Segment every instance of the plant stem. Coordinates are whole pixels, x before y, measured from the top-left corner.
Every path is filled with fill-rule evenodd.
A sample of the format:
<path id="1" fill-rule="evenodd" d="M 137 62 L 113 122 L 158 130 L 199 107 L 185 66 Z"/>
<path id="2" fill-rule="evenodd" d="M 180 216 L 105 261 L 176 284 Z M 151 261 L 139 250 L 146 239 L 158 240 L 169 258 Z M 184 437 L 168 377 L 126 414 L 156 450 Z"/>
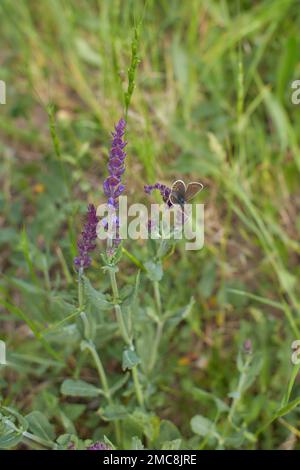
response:
<path id="1" fill-rule="evenodd" d="M 238 384 L 236 397 L 234 398 L 229 411 L 228 418 L 229 423 L 233 424 L 233 418 L 238 404 L 241 399 L 244 386 L 247 376 L 248 368 L 250 364 L 252 359 L 252 354 L 248 355 L 241 373 Z"/>
<path id="2" fill-rule="evenodd" d="M 136 394 L 139 405 L 143 408 L 144 408 L 144 398 L 138 375 L 138 370 L 137 366 L 134 366 L 132 369 L 132 375 L 134 383 Z"/>
<path id="3" fill-rule="evenodd" d="M 123 338 L 126 343 L 127 343 L 129 347 L 132 347 L 132 340 L 129 335 L 124 319 L 122 310 L 119 304 L 117 303 L 119 299 L 119 293 L 116 278 L 115 272 L 111 270 L 110 271 L 110 278 L 113 295 L 113 299 L 114 307 L 118 324 Z"/>
<path id="4" fill-rule="evenodd" d="M 94 360 L 102 386 L 104 392 L 107 399 L 110 404 L 112 404 L 112 400 L 110 390 L 109 388 L 107 379 L 104 368 L 101 361 L 100 357 L 97 352 L 94 344 L 90 341 L 84 341 L 83 344 L 84 348 L 89 350 Z"/>
<path id="5" fill-rule="evenodd" d="M 80 273 L 79 272 L 78 279 L 78 302 L 79 310 L 81 311 L 83 308 L 84 303 L 83 286 L 82 277 Z"/>
<path id="6" fill-rule="evenodd" d="M 154 289 L 154 293 L 157 310 L 158 315 L 161 315 L 162 313 L 162 309 L 161 298 L 160 294 L 159 283 L 158 281 L 154 281 L 153 283 Z"/>
<path id="7" fill-rule="evenodd" d="M 159 282 L 154 280 L 153 285 L 154 291 L 154 295 L 156 306 L 158 319 L 155 336 L 149 362 L 148 370 L 151 371 L 155 365 L 157 358 L 158 351 L 164 325 L 163 324 L 161 317 L 162 317 L 162 306 L 159 286 Z"/>
<path id="8" fill-rule="evenodd" d="M 119 301 L 119 292 L 115 272 L 112 270 L 109 271 L 110 277 L 111 285 L 113 296 L 113 300 L 117 321 L 119 325 L 120 331 L 125 342 L 130 348 L 130 349 L 134 350 L 133 339 L 129 333 L 126 325 L 121 307 L 117 302 Z M 144 407 L 144 399 L 142 389 L 140 384 L 138 375 L 137 366 L 135 366 L 131 369 L 135 391 L 138 402 L 141 407 Z"/>
<path id="9" fill-rule="evenodd" d="M 160 320 L 157 324 L 156 332 L 150 357 L 149 364 L 149 371 L 153 371 L 152 370 L 155 365 L 157 358 L 158 351 L 161 338 L 163 329 L 163 324 Z"/>
<path id="10" fill-rule="evenodd" d="M 55 447 L 55 443 L 46 440 L 34 435 L 33 434 L 26 431 L 25 430 L 22 434 L 25 440 L 33 441 L 43 448 L 47 448 L 54 449 Z"/>
<path id="11" fill-rule="evenodd" d="M 86 349 L 90 352 L 92 356 L 97 369 L 100 380 L 105 396 L 107 400 L 110 405 L 114 405 L 114 401 L 113 401 L 108 383 L 105 371 L 101 360 L 99 355 L 96 350 L 95 345 L 90 341 L 84 341 L 82 344 L 84 349 Z M 120 424 L 118 421 L 114 421 L 116 439 L 119 444 L 121 441 L 121 435 Z"/>
<path id="12" fill-rule="evenodd" d="M 79 309 L 81 312 L 81 318 L 83 322 L 84 328 L 84 335 L 90 340 L 86 340 L 82 343 L 85 349 L 87 349 L 91 354 L 95 363 L 103 390 L 109 404 L 113 406 L 113 402 L 106 375 L 102 362 L 94 344 L 89 337 L 89 323 L 87 317 L 83 311 L 84 305 L 84 291 L 83 287 L 82 276 L 79 272 L 78 283 L 78 299 Z M 117 421 L 114 422 L 116 441 L 121 444 L 121 436 L 120 423 Z"/>
<path id="13" fill-rule="evenodd" d="M 300 364 L 295 364 L 292 370 L 291 376 L 289 381 L 287 390 L 284 396 L 282 401 L 281 406 L 283 406 L 287 405 L 290 399 L 290 395 L 291 395 L 294 384 L 300 369 Z"/>

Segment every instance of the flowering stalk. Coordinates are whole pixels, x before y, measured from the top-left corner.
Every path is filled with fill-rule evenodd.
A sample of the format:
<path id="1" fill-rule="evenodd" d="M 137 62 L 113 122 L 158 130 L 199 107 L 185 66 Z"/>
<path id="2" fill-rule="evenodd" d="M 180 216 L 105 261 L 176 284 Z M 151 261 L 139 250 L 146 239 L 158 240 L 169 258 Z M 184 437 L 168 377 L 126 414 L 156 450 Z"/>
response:
<path id="1" fill-rule="evenodd" d="M 96 209 L 93 204 L 89 204 L 87 214 L 87 221 L 82 232 L 81 237 L 78 241 L 77 245 L 78 247 L 78 256 L 74 260 L 74 265 L 80 276 L 82 275 L 84 270 L 90 266 L 91 262 L 91 258 L 88 254 L 96 248 L 95 241 L 97 237 L 97 233 L 96 230 L 98 222 L 98 218 L 96 214 Z"/>
<path id="2" fill-rule="evenodd" d="M 88 319 L 84 310 L 84 295 L 83 274 L 84 270 L 90 266 L 91 260 L 89 253 L 95 249 L 95 241 L 97 237 L 97 233 L 96 230 L 98 222 L 98 218 L 96 214 L 96 210 L 94 205 L 90 204 L 88 207 L 87 220 L 78 243 L 78 255 L 74 260 L 74 265 L 78 272 L 78 306 L 80 313 L 80 317 L 83 323 L 85 340 L 81 344 L 82 350 L 87 349 L 91 354 L 98 372 L 102 388 L 105 396 L 109 404 L 113 406 L 113 401 L 111 395 L 106 374 L 99 355 L 93 342 L 90 337 L 90 328 Z M 118 422 L 114 422 L 116 438 L 117 442 L 120 442 L 120 427 Z"/>
<path id="3" fill-rule="evenodd" d="M 125 163 L 126 153 L 124 149 L 127 143 L 124 139 L 125 128 L 126 124 L 124 119 L 121 119 L 115 127 L 115 130 L 112 134 L 113 138 L 109 155 L 109 160 L 108 164 L 109 176 L 104 180 L 103 187 L 104 193 L 108 198 L 107 202 L 109 207 L 114 211 L 118 210 L 119 204 L 119 196 L 125 191 L 125 187 L 121 180 L 121 178 L 125 170 Z M 109 247 L 108 253 L 109 257 L 113 255 L 117 247 L 120 243 L 119 232 L 119 219 L 116 215 L 113 222 L 116 233 L 116 235 Z M 106 219 L 102 219 L 102 223 L 106 229 L 108 224 Z"/>
<path id="4" fill-rule="evenodd" d="M 125 161 L 126 153 L 124 149 L 127 143 L 124 139 L 125 129 L 126 123 L 124 119 L 121 119 L 115 127 L 115 130 L 112 134 L 113 138 L 109 155 L 109 160 L 108 165 L 109 175 L 105 180 L 103 186 L 104 192 L 108 199 L 108 205 L 117 211 L 119 204 L 119 197 L 125 189 L 125 187 L 121 180 L 121 178 L 125 170 Z M 125 342 L 131 350 L 134 350 L 133 338 L 127 327 L 122 309 L 119 303 L 119 293 L 114 266 L 110 262 L 112 262 L 117 248 L 121 241 L 119 237 L 119 219 L 116 215 L 114 221 L 116 229 L 116 238 L 107 237 L 107 253 L 109 261 L 109 270 L 108 268 L 113 298 L 114 309 L 121 334 Z M 131 369 L 137 398 L 140 406 L 144 407 L 144 400 L 136 366 Z M 105 227 L 107 223 L 106 220 L 102 221 Z"/>

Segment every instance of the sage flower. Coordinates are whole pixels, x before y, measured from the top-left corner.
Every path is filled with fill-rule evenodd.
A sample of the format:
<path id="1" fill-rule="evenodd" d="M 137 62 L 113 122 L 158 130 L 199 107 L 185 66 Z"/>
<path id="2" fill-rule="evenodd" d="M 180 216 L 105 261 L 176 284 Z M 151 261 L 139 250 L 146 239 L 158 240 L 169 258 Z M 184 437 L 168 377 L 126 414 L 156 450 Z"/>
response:
<path id="1" fill-rule="evenodd" d="M 74 264 L 76 269 L 80 272 L 89 267 L 91 263 L 91 258 L 88 254 L 95 249 L 96 245 L 94 242 L 96 240 L 97 236 L 96 230 L 98 222 L 98 218 L 96 214 L 96 209 L 93 204 L 89 204 L 87 214 L 87 220 L 81 235 L 81 238 L 79 239 L 77 244 L 78 248 L 78 256 L 74 258 Z"/>
<path id="2" fill-rule="evenodd" d="M 115 132 L 112 132 L 113 139 L 112 141 L 108 164 L 109 176 L 105 180 L 103 184 L 104 193 L 108 198 L 108 204 L 113 206 L 114 208 L 118 208 L 118 199 L 119 197 L 125 189 L 125 187 L 121 182 L 121 177 L 125 171 L 125 167 L 124 160 L 125 162 L 126 153 L 124 149 L 127 144 L 124 140 L 124 136 L 126 123 L 124 119 L 121 119 L 115 127 Z"/>
<path id="3" fill-rule="evenodd" d="M 171 188 L 163 184 L 159 183 L 155 183 L 154 185 L 146 185 L 144 186 L 144 190 L 146 194 L 151 194 L 153 190 L 158 190 L 160 193 L 164 202 L 170 207 L 172 206 L 172 204 L 169 199 L 169 197 L 171 192 Z"/>
<path id="4" fill-rule="evenodd" d="M 122 118 L 115 127 L 115 131 L 112 134 L 113 138 L 109 155 L 109 160 L 108 164 L 109 176 L 104 180 L 103 187 L 104 193 L 108 199 L 108 205 L 117 210 L 119 206 L 119 197 L 125 191 L 125 186 L 120 179 L 125 171 L 125 161 L 126 153 L 124 149 L 127 143 L 124 138 L 126 123 L 124 119 Z M 114 247 L 118 246 L 120 242 L 119 233 L 119 217 L 115 216 L 113 219 L 114 228 L 116 229 L 116 235 L 112 242 L 113 248 L 109 251 L 113 251 Z M 107 218 L 103 218 L 102 223 L 105 228 L 108 228 Z"/>
<path id="5" fill-rule="evenodd" d="M 102 442 L 96 442 L 87 447 L 87 450 L 111 450 L 111 448 L 109 446 Z"/>

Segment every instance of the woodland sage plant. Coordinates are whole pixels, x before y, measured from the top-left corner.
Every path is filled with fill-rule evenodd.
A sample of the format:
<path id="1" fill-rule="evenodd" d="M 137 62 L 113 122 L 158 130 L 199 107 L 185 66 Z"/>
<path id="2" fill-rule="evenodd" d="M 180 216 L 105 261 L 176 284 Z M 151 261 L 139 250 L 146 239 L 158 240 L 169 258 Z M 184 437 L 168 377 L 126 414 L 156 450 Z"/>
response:
<path id="1" fill-rule="evenodd" d="M 157 362 L 162 335 L 169 335 L 179 322 L 189 314 L 194 302 L 192 298 L 187 307 L 175 312 L 164 312 L 159 285 L 163 277 L 162 259 L 171 253 L 173 241 L 160 238 L 156 240 L 148 239 L 149 251 L 149 259 L 143 262 L 139 260 L 123 246 L 123 242 L 119 236 L 119 216 L 114 217 L 115 233 L 114 239 L 109 234 L 106 243 L 106 249 L 101 252 L 102 269 L 109 279 L 110 291 L 105 294 L 94 289 L 85 274 L 92 262 L 91 255 L 96 250 L 97 228 L 98 223 L 108 230 L 108 222 L 105 217 L 99 220 L 94 204 L 89 204 L 87 212 L 86 224 L 78 241 L 78 256 L 73 260 L 78 276 L 78 302 L 79 314 L 82 321 L 82 334 L 81 349 L 90 353 L 93 359 L 99 375 L 102 396 L 106 399 L 108 407 L 99 413 L 113 423 L 115 432 L 112 442 L 107 440 L 111 446 L 122 446 L 122 432 L 121 425 L 125 415 L 129 413 L 114 397 L 117 388 L 111 387 L 106 368 L 101 359 L 101 353 L 94 344 L 89 315 L 86 312 L 86 305 L 91 296 L 102 301 L 106 309 L 110 307 L 114 312 L 120 336 L 123 341 L 122 370 L 130 370 L 135 398 L 135 404 L 129 408 L 136 421 L 143 423 L 151 418 L 151 396 L 156 387 L 153 372 Z M 125 148 L 127 143 L 124 138 L 126 124 L 124 119 L 120 119 L 114 130 L 108 162 L 108 175 L 103 184 L 103 190 L 108 206 L 117 210 L 119 197 L 126 190 L 124 185 L 126 155 Z M 138 269 L 134 286 L 126 290 L 126 286 L 120 291 L 117 280 L 120 260 L 124 253 Z M 141 272 L 145 274 L 152 285 L 154 301 L 154 305 L 147 305 L 141 312 L 137 302 Z M 168 206 L 173 205 L 169 202 L 170 188 L 160 183 L 145 186 L 145 191 L 148 195 L 155 189 L 159 190 L 163 201 Z M 67 378 L 61 390 L 66 394 L 76 394 L 77 383 Z M 151 439 L 147 434 L 142 423 L 142 434 L 138 437 L 145 440 L 150 444 Z M 128 385 L 127 381 L 120 379 L 120 388 Z M 151 219 L 147 226 L 151 228 Z"/>

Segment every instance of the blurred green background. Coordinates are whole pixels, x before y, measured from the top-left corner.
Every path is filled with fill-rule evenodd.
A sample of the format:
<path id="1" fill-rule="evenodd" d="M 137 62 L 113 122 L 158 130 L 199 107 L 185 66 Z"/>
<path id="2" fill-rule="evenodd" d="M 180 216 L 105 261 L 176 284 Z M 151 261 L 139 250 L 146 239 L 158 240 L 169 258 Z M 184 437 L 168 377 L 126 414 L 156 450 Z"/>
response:
<path id="1" fill-rule="evenodd" d="M 5 402 L 23 411 L 40 409 L 54 415 L 58 401 L 56 388 L 61 372 L 51 375 L 51 359 L 41 352 L 40 342 L 33 340 L 28 321 L 33 320 L 42 328 L 62 319 L 71 312 L 76 285 L 72 262 L 76 252 L 76 241 L 87 202 L 101 203 L 111 129 L 124 112 L 124 97 L 128 84 L 127 72 L 132 59 L 132 42 L 137 48 L 139 63 L 127 119 L 128 159 L 126 173 L 127 193 L 131 202 L 144 202 L 143 185 L 160 181 L 169 185 L 177 178 L 200 181 L 206 186 L 197 200 L 205 203 L 205 247 L 199 252 L 185 252 L 181 244 L 165 264 L 167 275 L 162 286 L 162 297 L 171 305 L 184 305 L 193 294 L 196 302 L 192 315 L 171 339 L 161 355 L 168 354 L 169 383 L 164 384 L 155 397 L 158 414 L 172 421 L 185 433 L 189 433 L 189 419 L 197 412 L 212 418 L 214 404 L 193 390 L 198 386 L 215 396 L 228 400 L 228 393 L 235 389 L 238 374 L 235 362 L 244 341 L 251 337 L 254 351 L 261 353 L 262 364 L 240 410 L 246 424 L 256 430 L 265 424 L 279 406 L 292 373 L 291 342 L 300 338 L 299 239 L 300 107 L 291 103 L 291 81 L 300 78 L 300 17 L 299 2 L 291 0 L 234 1 L 178 0 L 159 1 L 115 0 L 18 1 L 0 0 L 1 21 L 0 79 L 5 81 L 7 89 L 6 104 L 0 106 L 1 191 L 0 195 L 1 297 L 1 338 L 6 340 L 11 368 L 1 371 L 0 385 Z M 300 416 L 296 406 L 289 415 L 270 424 L 257 441 L 245 444 L 250 448 L 299 448 Z M 124 283 L 134 275 L 134 265 L 124 258 L 120 280 Z M 143 244 L 128 241 L 126 245 L 142 261 L 146 249 Z M 95 264 L 91 271 L 94 283 L 106 288 Z M 93 419 L 84 420 L 83 433 L 90 435 L 95 426 Z M 62 337 L 61 347 L 72 353 L 73 343 Z M 299 397 L 300 387 L 296 380 L 290 399 Z M 107 345 L 108 357 L 113 345 Z"/>

